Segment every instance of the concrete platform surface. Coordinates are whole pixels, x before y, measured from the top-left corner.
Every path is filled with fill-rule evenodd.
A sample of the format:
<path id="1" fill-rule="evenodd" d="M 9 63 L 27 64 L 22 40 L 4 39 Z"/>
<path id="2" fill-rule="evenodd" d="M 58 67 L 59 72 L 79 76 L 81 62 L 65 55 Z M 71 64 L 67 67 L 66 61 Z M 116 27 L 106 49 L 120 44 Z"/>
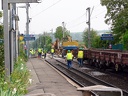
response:
<path id="1" fill-rule="evenodd" d="M 27 63 L 27 68 L 31 70 L 32 79 L 33 81 L 31 85 L 28 89 L 29 93 L 24 96 L 55 96 L 53 95 L 58 96 L 82 96 L 82 92 L 81 91 L 77 91 L 77 87 L 72 84 L 67 80 L 69 79 L 67 79 L 55 70 L 48 64 L 46 63 L 44 59 L 34 58 L 30 58 Z M 43 94 L 44 93 L 46 94 Z"/>

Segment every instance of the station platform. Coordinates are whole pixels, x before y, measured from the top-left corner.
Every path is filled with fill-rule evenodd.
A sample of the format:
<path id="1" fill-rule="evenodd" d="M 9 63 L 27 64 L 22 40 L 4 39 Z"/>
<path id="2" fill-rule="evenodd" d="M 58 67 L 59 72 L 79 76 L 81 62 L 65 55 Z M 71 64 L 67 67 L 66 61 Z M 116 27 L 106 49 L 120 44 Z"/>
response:
<path id="1" fill-rule="evenodd" d="M 27 96 L 83 96 L 81 91 L 77 91 L 77 89 L 79 86 L 74 84 L 73 82 L 64 76 L 64 75 L 57 71 L 51 66 L 46 62 L 45 61 L 44 59 L 36 58 L 30 58 L 27 63 L 27 66 L 30 71 L 31 69 L 31 77 L 33 82 L 32 83 L 29 87 L 28 90 L 28 94 L 24 95 Z M 43 93 L 47 95 L 41 95 L 39 94 L 44 94 Z M 45 59 L 49 59 L 51 58 L 47 58 Z M 51 95 L 48 95 L 49 94 Z"/>

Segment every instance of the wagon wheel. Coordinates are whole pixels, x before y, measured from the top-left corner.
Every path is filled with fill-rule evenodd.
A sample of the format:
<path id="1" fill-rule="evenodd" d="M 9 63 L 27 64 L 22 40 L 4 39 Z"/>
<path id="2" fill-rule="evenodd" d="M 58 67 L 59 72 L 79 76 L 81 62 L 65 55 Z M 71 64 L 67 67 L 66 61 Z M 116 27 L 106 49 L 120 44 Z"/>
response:
<path id="1" fill-rule="evenodd" d="M 93 64 L 93 60 L 91 59 L 90 58 L 89 63 L 92 67 Z"/>
<path id="2" fill-rule="evenodd" d="M 121 71 L 123 71 L 123 69 L 121 65 L 119 64 L 115 64 L 115 70 L 116 72 Z"/>
<path id="3" fill-rule="evenodd" d="M 95 67 L 98 68 L 99 68 L 99 62 L 95 61 L 94 64 L 95 62 Z"/>
<path id="4" fill-rule="evenodd" d="M 99 64 L 99 68 L 102 69 L 104 67 L 102 66 L 103 64 L 102 65 L 103 62 L 104 61 L 100 61 Z"/>
<path id="5" fill-rule="evenodd" d="M 106 69 L 105 64 L 105 62 L 101 60 L 99 63 L 99 69 L 101 69 L 105 70 Z"/>
<path id="6" fill-rule="evenodd" d="M 119 65 L 117 64 L 115 64 L 115 71 L 118 72 L 119 70 Z"/>

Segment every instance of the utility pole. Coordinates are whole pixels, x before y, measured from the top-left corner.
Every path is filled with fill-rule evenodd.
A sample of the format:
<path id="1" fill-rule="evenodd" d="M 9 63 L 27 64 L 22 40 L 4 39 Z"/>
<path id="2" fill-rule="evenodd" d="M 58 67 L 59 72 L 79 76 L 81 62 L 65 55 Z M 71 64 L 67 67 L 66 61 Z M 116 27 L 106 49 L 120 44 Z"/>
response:
<path id="1" fill-rule="evenodd" d="M 45 36 L 46 36 L 44 31 L 44 44 L 43 49 L 45 49 L 46 45 L 46 40 Z"/>
<path id="2" fill-rule="evenodd" d="M 9 34 L 8 21 L 8 0 L 3 0 L 3 17 L 4 21 L 3 19 L 4 29 L 4 56 L 5 68 L 5 72 L 7 73 L 5 73 L 7 77 L 10 76 L 10 72 L 11 74 L 10 69 L 10 61 L 11 63 L 10 56 L 10 51 L 9 38 Z"/>
<path id="3" fill-rule="evenodd" d="M 50 30 L 52 35 L 51 38 L 52 36 L 52 43 L 53 41 L 53 37 L 54 39 L 53 35 L 54 37 L 53 29 Z"/>
<path id="4" fill-rule="evenodd" d="M 64 22 L 62 22 L 62 27 L 63 39 L 64 37 L 64 30 L 65 26 L 64 28 Z"/>
<path id="5" fill-rule="evenodd" d="M 88 11 L 88 21 L 86 22 L 88 25 L 88 48 L 91 48 L 91 37 L 90 24 L 90 8 L 89 6 L 86 10 Z"/>
<path id="6" fill-rule="evenodd" d="M 26 35 L 29 35 L 29 20 L 30 22 L 29 17 L 29 10 L 30 4 L 28 3 L 26 3 L 26 18 L 27 16 L 26 20 L 27 18 L 26 27 Z M 27 47 L 26 52 L 27 50 L 27 55 L 29 58 L 29 41 L 26 41 L 26 45 Z"/>

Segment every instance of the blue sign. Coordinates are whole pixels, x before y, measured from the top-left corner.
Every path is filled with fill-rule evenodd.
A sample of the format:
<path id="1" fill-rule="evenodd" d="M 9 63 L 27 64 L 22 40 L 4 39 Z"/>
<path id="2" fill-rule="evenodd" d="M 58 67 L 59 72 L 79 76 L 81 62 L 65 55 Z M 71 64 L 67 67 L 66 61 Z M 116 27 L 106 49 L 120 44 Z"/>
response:
<path id="1" fill-rule="evenodd" d="M 34 37 L 34 35 L 32 34 L 25 34 L 24 37 Z"/>
<path id="2" fill-rule="evenodd" d="M 101 38 L 102 37 L 113 37 L 113 35 L 111 34 L 102 34 Z"/>
<path id="3" fill-rule="evenodd" d="M 101 36 L 101 40 L 114 40 L 114 38 L 112 34 L 102 34 Z"/>
<path id="4" fill-rule="evenodd" d="M 101 37 L 101 40 L 114 40 L 114 37 Z"/>
<path id="5" fill-rule="evenodd" d="M 30 34 L 26 35 L 24 35 L 24 41 L 30 41 L 35 40 L 35 36 Z"/>

